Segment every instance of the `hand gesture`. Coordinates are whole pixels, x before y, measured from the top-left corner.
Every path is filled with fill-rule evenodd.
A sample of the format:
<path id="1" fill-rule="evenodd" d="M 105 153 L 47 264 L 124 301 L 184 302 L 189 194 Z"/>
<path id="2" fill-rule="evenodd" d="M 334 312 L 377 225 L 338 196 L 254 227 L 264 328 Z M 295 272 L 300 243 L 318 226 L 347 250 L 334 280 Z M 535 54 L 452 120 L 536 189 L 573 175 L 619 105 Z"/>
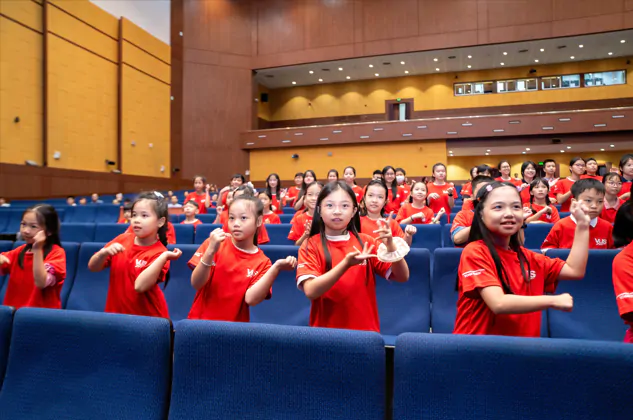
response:
<path id="1" fill-rule="evenodd" d="M 225 232 L 221 228 L 217 228 L 211 232 L 209 237 L 210 239 L 208 248 L 206 252 L 211 252 L 216 253 L 219 248 L 221 243 L 229 237 L 231 236 Z"/>
<path id="2" fill-rule="evenodd" d="M 365 243 L 361 252 L 354 246 L 354 251 L 347 254 L 344 260 L 348 267 L 350 267 L 361 264 L 364 261 L 368 260 L 370 258 L 377 256 L 371 253 L 374 247 L 375 246 L 368 244 L 370 243 Z"/>
<path id="3" fill-rule="evenodd" d="M 303 236 L 309 237 L 311 229 L 312 221 L 307 221 L 304 225 L 304 231 Z"/>
<path id="4" fill-rule="evenodd" d="M 440 198 L 439 194 L 435 193 L 432 193 L 428 195 L 428 198 L 432 200 L 435 200 Z"/>
<path id="5" fill-rule="evenodd" d="M 419 212 L 411 216 L 411 218 L 412 220 L 419 219 L 423 222 L 426 220 L 425 216 L 423 212 Z"/>
<path id="6" fill-rule="evenodd" d="M 284 199 L 287 193 L 287 189 L 282 189 L 279 194 L 279 199 L 280 201 Z"/>
<path id="7" fill-rule="evenodd" d="M 33 250 L 41 250 L 43 247 L 45 243 L 47 238 L 45 233 L 44 230 L 40 230 L 34 237 L 34 242 L 32 246 Z"/>
<path id="8" fill-rule="evenodd" d="M 289 256 L 284 259 L 280 259 L 275 262 L 275 267 L 276 265 L 279 270 L 284 270 L 288 271 L 296 269 L 297 264 L 297 260 L 294 256 Z"/>
<path id="9" fill-rule="evenodd" d="M 113 243 L 113 244 L 109 246 L 102 249 L 101 252 L 104 253 L 109 256 L 113 256 L 123 252 L 125 251 L 125 247 L 122 245 L 118 243 Z"/>
<path id="10" fill-rule="evenodd" d="M 588 227 L 591 219 L 588 213 L 589 211 L 586 205 L 574 200 L 571 205 L 570 210 L 571 213 L 577 221 L 577 225 L 580 226 Z"/>
<path id="11" fill-rule="evenodd" d="M 273 205 L 271 205 L 271 209 L 274 213 L 277 209 L 277 207 Z"/>
<path id="12" fill-rule="evenodd" d="M 0 265 L 10 264 L 11 261 L 5 256 L 1 255 L 0 256 Z"/>
<path id="13" fill-rule="evenodd" d="M 440 208 L 440 209 L 437 214 L 438 216 L 442 216 L 441 215 L 446 213 L 446 211 L 444 207 Z"/>
<path id="14" fill-rule="evenodd" d="M 409 236 L 412 236 L 416 234 L 417 233 L 417 229 L 415 226 L 411 225 L 407 225 L 404 233 Z"/>
<path id="15" fill-rule="evenodd" d="M 182 251 L 180 249 L 176 248 L 172 251 L 166 251 L 162 254 L 166 256 L 167 261 L 176 260 L 182 255 Z"/>
<path id="16" fill-rule="evenodd" d="M 216 211 L 218 215 L 223 212 L 224 208 L 224 206 L 217 206 L 216 209 Z"/>
<path id="17" fill-rule="evenodd" d="M 391 242 L 393 238 L 391 229 L 389 223 L 391 219 L 393 212 L 391 212 L 386 219 L 378 219 L 377 224 L 378 222 L 379 228 L 372 232 L 378 234 L 376 239 L 381 240 L 386 246 Z"/>
<path id="18" fill-rule="evenodd" d="M 554 296 L 554 303 L 552 309 L 560 310 L 566 312 L 571 312 L 573 308 L 573 297 L 567 293 L 562 293 L 564 294 Z"/>
<path id="19" fill-rule="evenodd" d="M 209 193 L 211 186 L 210 188 L 210 184 L 206 184 L 205 188 L 205 192 L 208 193 Z"/>
<path id="20" fill-rule="evenodd" d="M 523 189 L 531 187 L 530 186 L 530 184 L 524 183 L 521 186 L 520 192 L 521 191 L 523 191 Z"/>
<path id="21" fill-rule="evenodd" d="M 452 194 L 454 191 L 454 187 L 451 187 L 446 190 L 447 194 Z"/>
<path id="22" fill-rule="evenodd" d="M 546 206 L 548 207 L 544 207 L 545 213 L 549 215 L 553 214 L 552 213 L 552 210 L 550 206 Z"/>

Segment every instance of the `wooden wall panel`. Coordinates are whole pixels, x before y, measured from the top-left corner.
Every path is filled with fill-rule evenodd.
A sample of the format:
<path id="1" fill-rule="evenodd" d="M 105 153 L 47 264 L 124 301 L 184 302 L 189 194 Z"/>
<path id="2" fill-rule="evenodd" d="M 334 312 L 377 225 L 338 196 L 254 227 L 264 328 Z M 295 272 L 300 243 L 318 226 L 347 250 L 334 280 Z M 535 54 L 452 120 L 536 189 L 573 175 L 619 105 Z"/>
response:
<path id="1" fill-rule="evenodd" d="M 124 39 L 169 65 L 171 61 L 171 47 L 150 34 L 123 16 L 121 20 L 123 40 Z"/>
<path id="2" fill-rule="evenodd" d="M 477 0 L 455 0 L 451 1 L 441 0 L 420 0 L 418 9 L 419 15 L 419 34 L 430 34 L 456 32 L 467 30 L 474 30 L 478 29 L 477 12 Z"/>
<path id="3" fill-rule="evenodd" d="M 123 62 L 158 79 L 163 82 L 169 84 L 171 80 L 171 70 L 170 65 L 151 55 L 139 48 L 137 46 L 126 41 L 123 41 L 122 48 Z"/>
<path id="4" fill-rule="evenodd" d="M 308 49 L 354 43 L 354 0 L 343 0 L 334 2 L 323 2 L 307 1 L 305 9 L 305 17 L 306 21 L 305 30 L 305 47 Z"/>
<path id="5" fill-rule="evenodd" d="M 115 39 L 118 39 L 118 33 L 119 23 L 117 18 L 90 2 L 83 0 L 49 0 L 49 3 L 56 7 L 65 11 L 69 14 L 84 22 Z"/>
<path id="6" fill-rule="evenodd" d="M 363 25 L 364 41 L 370 41 L 388 39 L 412 37 L 418 35 L 418 0 L 402 0 L 396 1 L 374 0 L 364 0 L 363 5 Z"/>
<path id="7" fill-rule="evenodd" d="M 42 32 L 42 7 L 33 1 L 13 0 L 2 0 L 0 3 L 0 14 L 5 16 L 10 19 L 18 22 L 38 32 Z"/>
<path id="8" fill-rule="evenodd" d="M 563 20 L 581 18 L 593 16 L 620 13 L 624 11 L 624 2 L 621 0 L 601 0 L 599 3 L 599 7 L 596 7 L 596 2 L 592 0 L 553 0 L 553 20 Z"/>
<path id="9" fill-rule="evenodd" d="M 306 18 L 305 1 L 301 0 L 275 0 L 258 4 L 257 49 L 258 54 L 263 55 L 273 54 L 300 50 L 304 49 L 304 35 Z"/>

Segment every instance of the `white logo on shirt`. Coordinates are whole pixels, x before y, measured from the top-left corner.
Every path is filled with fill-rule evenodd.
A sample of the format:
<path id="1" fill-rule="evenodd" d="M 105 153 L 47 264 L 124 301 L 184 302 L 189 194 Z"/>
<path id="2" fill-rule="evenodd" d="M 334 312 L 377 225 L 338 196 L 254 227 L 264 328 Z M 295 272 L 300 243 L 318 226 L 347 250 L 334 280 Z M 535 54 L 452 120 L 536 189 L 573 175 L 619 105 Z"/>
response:
<path id="1" fill-rule="evenodd" d="M 484 272 L 486 270 L 484 269 L 477 269 L 479 270 L 468 271 L 462 274 L 462 277 L 466 277 L 477 276 Z"/>
<path id="2" fill-rule="evenodd" d="M 198 257 L 202 256 L 202 253 L 197 252 L 196 254 L 195 252 L 195 256 Z"/>
<path id="3" fill-rule="evenodd" d="M 616 300 L 633 299 L 633 292 L 626 292 L 618 295 L 617 294 Z"/>
<path id="4" fill-rule="evenodd" d="M 537 275 L 536 272 L 531 270 L 530 273 L 530 280 L 531 280 L 535 279 Z"/>
<path id="5" fill-rule="evenodd" d="M 604 239 L 594 238 L 596 243 L 596 246 L 606 246 L 607 244 L 607 239 Z"/>
<path id="6" fill-rule="evenodd" d="M 136 263 L 135 268 L 142 268 L 146 266 L 147 265 L 147 261 L 143 260 L 136 259 Z"/>
<path id="7" fill-rule="evenodd" d="M 255 276 L 260 272 L 253 270 L 247 268 L 247 278 L 250 278 Z"/>

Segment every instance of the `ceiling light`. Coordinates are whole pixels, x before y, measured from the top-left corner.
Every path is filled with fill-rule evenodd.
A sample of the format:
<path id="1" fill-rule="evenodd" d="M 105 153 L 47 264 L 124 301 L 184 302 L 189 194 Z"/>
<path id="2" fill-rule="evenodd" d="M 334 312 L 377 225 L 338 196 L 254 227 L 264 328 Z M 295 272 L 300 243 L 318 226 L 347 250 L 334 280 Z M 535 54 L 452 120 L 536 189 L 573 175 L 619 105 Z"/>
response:
<path id="1" fill-rule="evenodd" d="M 379 73 L 375 73 L 375 76 L 378 77 L 379 75 Z"/>
<path id="2" fill-rule="evenodd" d="M 523 150 L 522 154 L 526 154 L 528 152 L 524 151 Z"/>
<path id="3" fill-rule="evenodd" d="M 610 147 L 613 148 L 616 146 L 612 144 L 611 143 Z"/>
<path id="4" fill-rule="evenodd" d="M 405 62 L 403 61 L 400 62 L 401 65 L 405 65 Z"/>
<path id="5" fill-rule="evenodd" d="M 436 62 L 438 61 L 438 58 L 434 58 L 433 61 Z"/>
<path id="6" fill-rule="evenodd" d="M 488 154 L 490 153 L 485 153 L 486 156 L 490 155 Z"/>
<path id="7" fill-rule="evenodd" d="M 508 55 L 508 53 L 507 52 L 503 52 L 503 55 Z"/>
<path id="8" fill-rule="evenodd" d="M 609 57 L 610 56 L 614 54 L 612 52 L 608 52 Z"/>
<path id="9" fill-rule="evenodd" d="M 532 150 L 529 148 L 524 149 L 527 151 L 528 151 Z"/>
<path id="10" fill-rule="evenodd" d="M 406 74 L 410 74 L 408 73 L 410 72 L 405 70 L 404 73 Z"/>
<path id="11" fill-rule="evenodd" d="M 296 85 L 296 81 L 292 81 L 292 84 L 295 85 Z"/>
<path id="12" fill-rule="evenodd" d="M 449 151 L 449 153 L 453 153 L 453 151 Z"/>
<path id="13" fill-rule="evenodd" d="M 346 79 L 348 79 L 348 80 L 352 78 L 349 76 L 347 76 Z"/>
<path id="14" fill-rule="evenodd" d="M 570 59 L 573 59 L 571 60 L 575 59 L 575 56 L 570 56 Z"/>
<path id="15" fill-rule="evenodd" d="M 338 68 L 339 71 L 343 71 L 343 68 L 341 67 Z"/>
<path id="16" fill-rule="evenodd" d="M 486 150 L 487 152 L 491 152 L 491 150 L 489 149 Z"/>
<path id="17" fill-rule="evenodd" d="M 436 71 L 440 71 L 440 68 L 436 68 Z"/>
<path id="18" fill-rule="evenodd" d="M 466 67 L 470 69 L 470 68 L 473 66 L 469 65 Z"/>
<path id="19" fill-rule="evenodd" d="M 369 68 L 373 68 L 374 67 L 373 64 L 369 64 Z"/>
<path id="20" fill-rule="evenodd" d="M 623 39 L 619 42 L 622 43 L 626 43 L 626 40 Z"/>
<path id="21" fill-rule="evenodd" d="M 571 146 L 567 146 L 567 149 L 571 149 Z"/>
<path id="22" fill-rule="evenodd" d="M 314 71 L 310 70 L 309 72 L 310 74 L 314 74 Z"/>
<path id="23" fill-rule="evenodd" d="M 546 50 L 543 48 L 541 48 L 540 51 L 543 52 Z"/>
<path id="24" fill-rule="evenodd" d="M 323 82 L 323 79 L 318 79 L 319 82 Z"/>
<path id="25" fill-rule="evenodd" d="M 533 60 L 537 63 L 540 61 L 537 59 Z"/>
<path id="26" fill-rule="evenodd" d="M 500 65 L 503 66 L 506 64 L 503 62 L 501 62 Z"/>
<path id="27" fill-rule="evenodd" d="M 473 57 L 470 55 L 468 55 L 467 58 L 470 59 Z"/>
<path id="28" fill-rule="evenodd" d="M 605 150 L 606 149 L 602 148 L 599 150 L 604 152 Z"/>
<path id="29" fill-rule="evenodd" d="M 581 44 L 580 43 L 579 48 L 583 48 L 585 46 Z"/>
<path id="30" fill-rule="evenodd" d="M 561 153 L 565 153 L 565 151 L 564 150 L 560 150 Z"/>

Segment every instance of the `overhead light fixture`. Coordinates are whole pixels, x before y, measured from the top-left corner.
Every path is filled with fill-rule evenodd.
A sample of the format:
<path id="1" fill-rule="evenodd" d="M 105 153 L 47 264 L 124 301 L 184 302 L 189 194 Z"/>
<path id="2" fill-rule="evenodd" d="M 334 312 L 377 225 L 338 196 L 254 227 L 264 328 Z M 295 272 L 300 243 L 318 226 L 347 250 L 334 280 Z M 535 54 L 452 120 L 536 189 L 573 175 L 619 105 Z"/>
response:
<path id="1" fill-rule="evenodd" d="M 403 61 L 400 62 L 401 65 L 405 65 L 405 62 Z"/>
<path id="2" fill-rule="evenodd" d="M 434 58 L 433 61 L 436 62 L 438 61 L 438 58 Z"/>
<path id="3" fill-rule="evenodd" d="M 528 151 L 532 150 L 529 148 L 524 149 L 527 151 Z"/>
<path id="4" fill-rule="evenodd" d="M 369 64 L 369 68 L 373 68 L 374 67 L 373 64 Z"/>
<path id="5" fill-rule="evenodd" d="M 524 151 L 523 150 L 522 154 L 526 154 L 528 152 Z"/>
<path id="6" fill-rule="evenodd" d="M 466 67 L 470 69 L 470 68 L 473 66 L 469 65 Z"/>
<path id="7" fill-rule="evenodd" d="M 575 56 L 570 56 L 570 59 L 573 59 L 571 60 L 575 59 Z"/>
<path id="8" fill-rule="evenodd" d="M 546 50 L 543 48 L 541 48 L 540 51 L 543 52 Z"/>
<path id="9" fill-rule="evenodd" d="M 295 85 L 296 85 L 296 81 L 292 81 L 292 84 Z"/>
<path id="10" fill-rule="evenodd" d="M 489 149 L 486 150 L 487 152 L 491 152 L 491 150 Z"/>
<path id="11" fill-rule="evenodd" d="M 440 68 L 436 68 L 436 71 L 440 71 Z"/>
<path id="12" fill-rule="evenodd" d="M 599 150 L 604 152 L 605 150 L 606 149 L 602 148 Z"/>
<path id="13" fill-rule="evenodd" d="M 319 78 L 321 79 L 318 79 L 319 82 L 323 82 L 323 79 Z"/>
<path id="14" fill-rule="evenodd" d="M 473 57 L 470 55 L 468 55 L 467 58 L 470 59 Z"/>
<path id="15" fill-rule="evenodd" d="M 449 153 L 454 153 L 451 151 L 449 151 Z"/>
<path id="16" fill-rule="evenodd" d="M 533 60 L 537 63 L 540 61 L 537 59 Z"/>
<path id="17" fill-rule="evenodd" d="M 379 75 L 379 73 L 375 73 L 375 76 L 378 77 Z"/>
<path id="18" fill-rule="evenodd" d="M 616 146 L 612 144 L 611 143 L 610 147 L 613 148 Z"/>
<path id="19" fill-rule="evenodd" d="M 507 52 L 503 52 L 504 57 L 505 55 L 509 55 L 508 54 Z"/>
<path id="20" fill-rule="evenodd" d="M 560 150 L 561 153 L 565 153 L 565 150 Z"/>
<path id="21" fill-rule="evenodd" d="M 613 55 L 613 52 L 608 52 L 609 57 L 610 56 Z"/>
<path id="22" fill-rule="evenodd" d="M 571 146 L 567 146 L 567 149 L 571 149 Z"/>
<path id="23" fill-rule="evenodd" d="M 409 74 L 409 71 L 405 70 L 404 72 L 405 74 Z"/>
<path id="24" fill-rule="evenodd" d="M 626 43 L 626 40 L 623 39 L 619 42 L 622 43 Z"/>
<path id="25" fill-rule="evenodd" d="M 352 78 L 350 76 L 346 76 L 346 80 L 347 78 L 348 80 Z"/>
<path id="26" fill-rule="evenodd" d="M 343 71 L 343 68 L 341 67 L 338 68 L 339 71 Z"/>
<path id="27" fill-rule="evenodd" d="M 501 62 L 500 65 L 503 66 L 506 64 L 503 62 Z"/>
<path id="28" fill-rule="evenodd" d="M 485 153 L 486 156 L 490 155 L 488 154 L 490 153 Z"/>
<path id="29" fill-rule="evenodd" d="M 579 48 L 583 48 L 584 46 L 585 45 L 581 44 L 580 43 Z"/>

